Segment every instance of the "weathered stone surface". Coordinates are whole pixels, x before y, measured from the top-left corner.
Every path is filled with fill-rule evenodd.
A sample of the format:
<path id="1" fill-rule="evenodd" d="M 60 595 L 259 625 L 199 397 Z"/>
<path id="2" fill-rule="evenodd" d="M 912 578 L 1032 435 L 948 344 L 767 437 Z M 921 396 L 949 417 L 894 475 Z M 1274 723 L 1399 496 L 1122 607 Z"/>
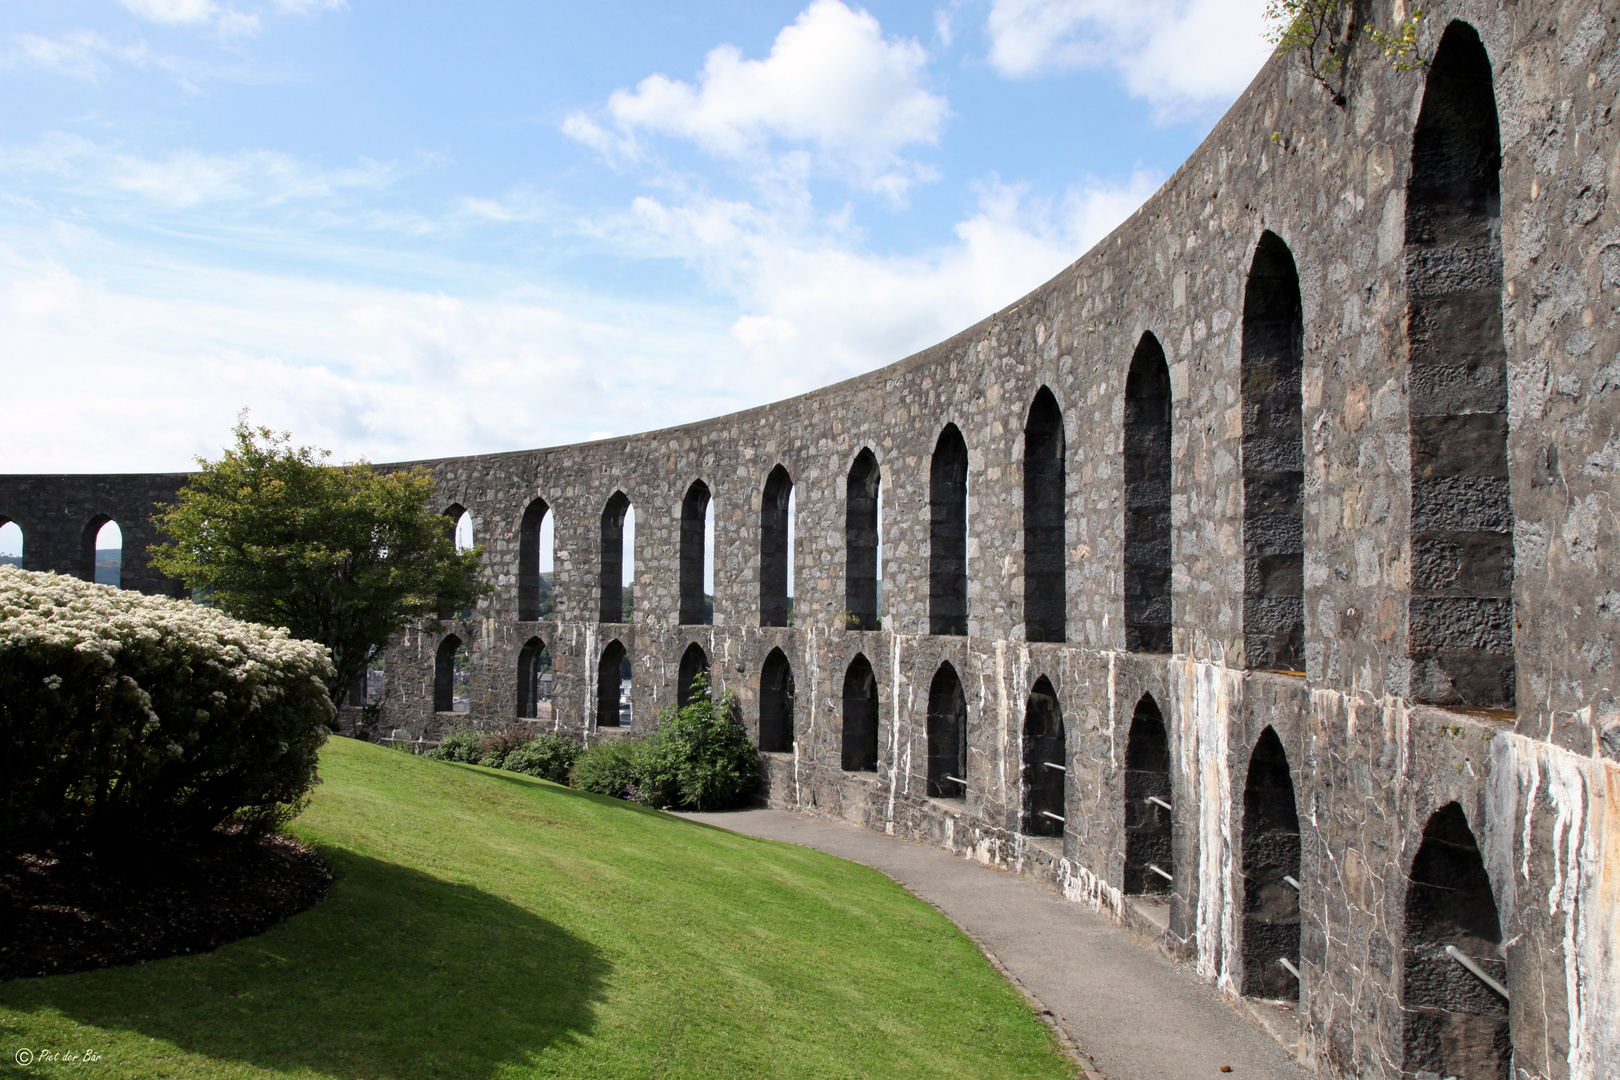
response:
<path id="1" fill-rule="evenodd" d="M 1432 59 L 1455 19 L 1470 24 L 1488 61 L 1491 96 L 1429 114 L 1441 135 L 1419 164 L 1442 166 L 1489 134 L 1476 106 L 1494 99 L 1500 170 L 1496 195 L 1414 181 L 1415 130 L 1432 76 L 1356 52 L 1340 108 L 1288 58 L 1275 58 L 1167 185 L 1091 252 L 1027 297 L 918 355 L 818 392 L 707 422 L 590 444 L 430 461 L 443 498 L 470 511 L 495 592 L 450 630 L 470 648 L 473 721 L 505 724 L 518 711 L 518 657 L 537 636 L 554 659 L 556 725 L 591 740 L 617 736 L 597 726 L 600 658 L 617 641 L 633 664 L 633 729 L 674 698 L 682 657 L 699 645 L 717 686 L 737 690 L 749 728 L 782 715 L 783 657 L 791 668 L 793 731 L 768 758 L 762 793 L 773 803 L 915 837 L 1036 877 L 1138 929 L 1150 925 L 1124 894 L 1141 886 L 1131 835 L 1170 865 L 1168 948 L 1230 994 L 1293 992 L 1267 958 L 1296 950 L 1303 1055 L 1328 1075 L 1388 1078 L 1454 1060 L 1486 1061 L 1509 1030 L 1516 1076 L 1595 1079 L 1620 1072 L 1620 911 L 1620 706 L 1613 658 L 1620 614 L 1612 553 L 1620 549 L 1620 217 L 1605 191 L 1619 156 L 1620 35 L 1615 4 L 1475 1 L 1425 7 L 1419 50 Z M 108 513 L 125 529 L 127 567 L 139 567 L 150 505 L 169 497 L 181 477 L 0 477 L 0 514 L 23 525 L 27 566 L 74 571 L 83 527 Z M 1471 832 L 1500 937 L 1472 942 L 1513 993 L 1504 1016 L 1430 946 L 1451 939 L 1407 911 L 1413 862 L 1435 815 L 1453 804 Z M 1293 783 L 1300 891 L 1297 915 L 1277 905 L 1294 834 L 1243 832 L 1251 763 L 1269 729 Z M 448 719 L 432 710 L 437 636 L 410 630 L 389 651 L 383 729 L 432 736 Z M 966 711 L 966 789 L 961 798 L 929 798 L 928 692 L 944 662 L 958 674 Z M 714 502 L 714 625 L 681 618 L 683 496 L 700 480 Z M 1250 267 L 1267 233 L 1285 248 L 1296 271 L 1299 309 L 1244 345 Z M 617 491 L 636 509 L 634 618 L 602 623 L 604 511 Z M 1063 731 L 1062 837 L 1029 837 L 1025 730 L 1053 748 L 1053 712 Z M 520 621 L 524 515 L 538 497 L 555 517 L 553 617 Z M 766 482 L 780 466 L 795 493 L 793 626 L 767 603 L 781 575 Z M 933 458 L 947 424 L 959 430 L 967 453 L 965 538 L 937 505 Z M 1163 775 L 1126 768 L 1130 722 L 1145 695 L 1163 712 L 1170 756 Z M 1152 393 L 1127 402 L 1127 377 L 1145 334 L 1163 349 L 1170 397 L 1167 434 L 1154 421 Z M 1043 386 L 1057 403 L 1062 459 L 1026 474 L 1024 430 Z M 846 681 L 856 703 L 876 701 L 877 755 L 843 765 Z M 1027 517 L 1026 494 L 1062 481 L 1061 548 L 1049 508 Z M 965 636 L 930 634 L 931 625 L 961 628 L 955 583 L 966 559 Z M 881 630 L 875 575 L 877 486 L 882 500 Z M 1452 710 L 1419 703 L 1516 704 L 1516 711 Z M 1297 331 L 1299 364 L 1273 362 Z M 1138 805 L 1150 783 L 1174 810 Z M 1025 724 L 1038 685 L 1041 722 Z"/>

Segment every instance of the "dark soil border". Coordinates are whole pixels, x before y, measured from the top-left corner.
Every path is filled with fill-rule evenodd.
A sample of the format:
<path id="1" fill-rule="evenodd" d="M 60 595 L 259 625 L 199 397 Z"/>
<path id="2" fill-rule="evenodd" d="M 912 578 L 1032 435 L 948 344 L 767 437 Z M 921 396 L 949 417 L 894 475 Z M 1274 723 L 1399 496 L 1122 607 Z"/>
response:
<path id="1" fill-rule="evenodd" d="M 230 942 L 261 933 L 286 918 L 310 908 L 328 894 L 333 878 L 330 868 L 313 850 L 285 836 L 213 835 L 207 842 L 182 852 L 136 852 L 128 849 L 101 853 L 65 848 L 29 854 L 0 854 L 0 981 L 72 973 L 210 951 Z"/>

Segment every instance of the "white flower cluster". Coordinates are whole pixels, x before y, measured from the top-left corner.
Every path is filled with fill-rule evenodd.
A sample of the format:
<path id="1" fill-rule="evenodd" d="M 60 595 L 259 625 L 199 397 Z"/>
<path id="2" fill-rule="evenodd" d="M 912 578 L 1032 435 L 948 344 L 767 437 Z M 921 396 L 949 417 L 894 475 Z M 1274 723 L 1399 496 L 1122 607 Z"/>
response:
<path id="1" fill-rule="evenodd" d="M 255 706 L 290 680 L 307 679 L 322 682 L 333 674 L 325 646 L 291 637 L 287 631 L 233 619 L 216 610 L 184 600 L 148 595 L 56 574 L 25 571 L 10 565 L 0 565 L 0 655 L 32 654 L 38 658 L 66 648 L 109 674 L 120 662 L 142 669 L 163 655 L 172 659 L 182 652 L 186 663 L 206 665 L 227 681 L 250 689 Z M 45 680 L 48 689 L 59 689 L 62 679 L 54 674 Z"/>

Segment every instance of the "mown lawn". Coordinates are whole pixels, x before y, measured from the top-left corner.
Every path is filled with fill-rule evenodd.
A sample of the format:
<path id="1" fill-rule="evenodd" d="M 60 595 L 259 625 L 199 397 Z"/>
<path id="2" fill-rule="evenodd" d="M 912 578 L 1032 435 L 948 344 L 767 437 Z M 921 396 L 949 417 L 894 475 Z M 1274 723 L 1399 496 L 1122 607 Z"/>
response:
<path id="1" fill-rule="evenodd" d="M 1074 1076 L 1043 1024 L 952 924 L 877 872 L 806 849 L 737 835 L 513 774 L 427 761 L 342 738 L 322 751 L 323 784 L 293 830 L 330 859 L 338 879 L 328 900 L 264 934 L 208 954 L 97 972 L 0 984 L 0 1074 L 66 1077 L 615 1078 L 1005 1078 Z M 12 1063 L 20 1047 L 37 1055 L 26 1069 Z M 65 1060 L 88 1050 L 100 1060 Z"/>

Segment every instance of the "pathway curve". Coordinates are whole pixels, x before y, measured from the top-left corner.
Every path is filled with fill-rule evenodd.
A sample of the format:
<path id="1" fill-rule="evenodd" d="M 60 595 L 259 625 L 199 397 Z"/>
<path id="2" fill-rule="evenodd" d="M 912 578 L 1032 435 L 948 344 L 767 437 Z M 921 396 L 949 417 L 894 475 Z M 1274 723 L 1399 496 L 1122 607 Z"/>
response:
<path id="1" fill-rule="evenodd" d="M 1164 956 L 1136 942 L 1108 920 L 1028 880 L 955 856 L 943 849 L 891 837 L 857 826 L 804 816 L 789 811 L 756 809 L 719 813 L 692 813 L 679 816 L 749 835 L 799 844 L 875 868 L 936 907 L 981 942 L 1024 987 L 1045 1005 L 1107 1080 L 1301 1080 L 1309 1074 L 1279 1045 L 1213 989 Z"/>

